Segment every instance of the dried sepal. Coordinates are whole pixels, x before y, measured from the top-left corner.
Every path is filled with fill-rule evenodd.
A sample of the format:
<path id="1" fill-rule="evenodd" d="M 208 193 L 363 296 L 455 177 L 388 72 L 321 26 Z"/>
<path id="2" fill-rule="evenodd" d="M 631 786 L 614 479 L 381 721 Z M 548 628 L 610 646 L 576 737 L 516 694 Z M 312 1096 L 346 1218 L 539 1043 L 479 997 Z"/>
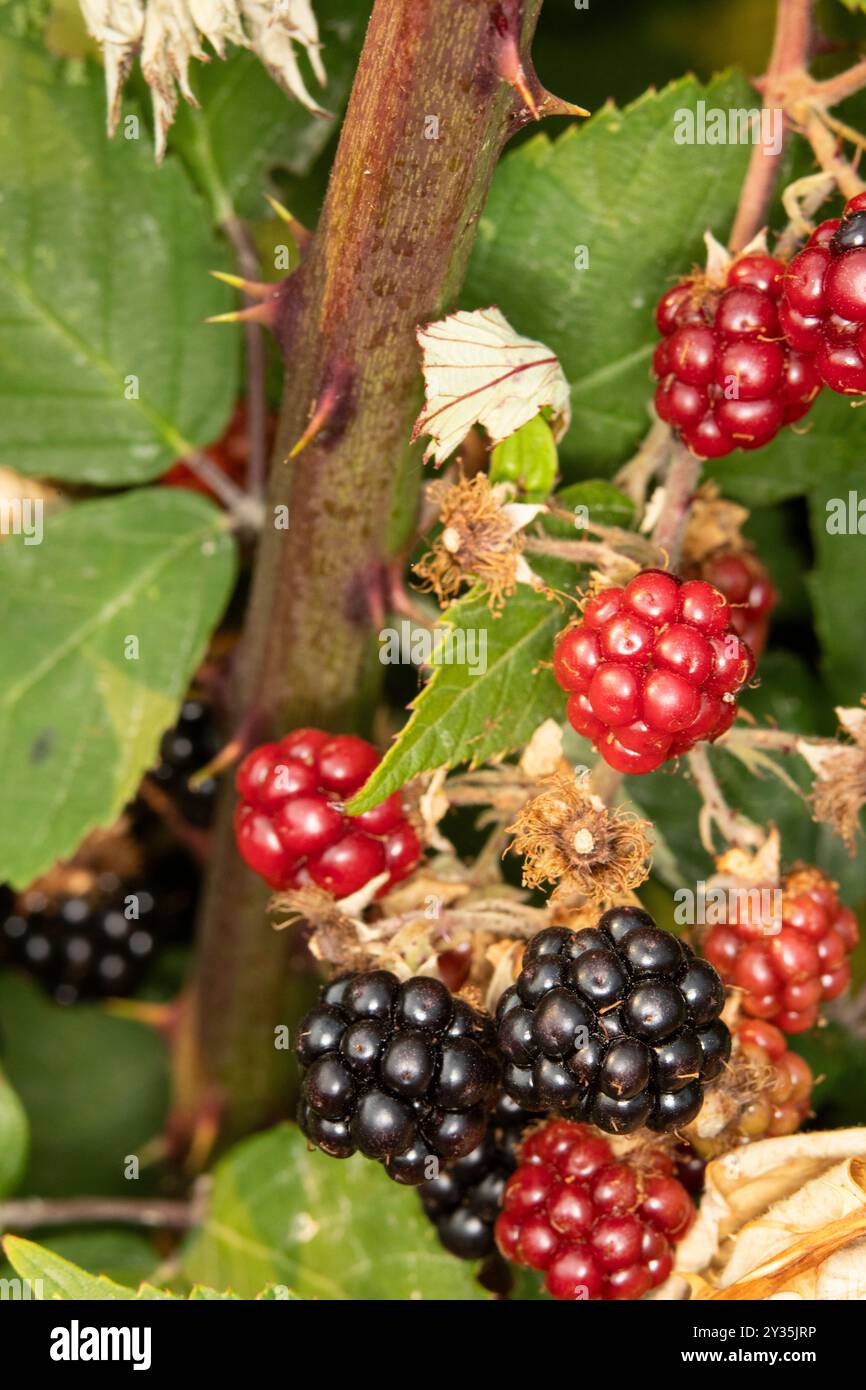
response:
<path id="1" fill-rule="evenodd" d="M 523 883 L 533 888 L 550 881 L 556 885 L 552 896 L 581 894 L 595 901 L 630 890 L 649 877 L 650 824 L 623 808 L 608 809 L 602 802 L 580 790 L 573 777 L 556 774 L 544 780 L 542 792 L 527 803 L 509 829 L 514 837 L 512 850 L 524 856 Z"/>
<path id="2" fill-rule="evenodd" d="M 696 568 L 711 555 L 719 551 L 740 552 L 750 548 L 742 535 L 742 527 L 748 519 L 749 513 L 747 509 L 721 496 L 718 486 L 712 482 L 706 482 L 697 492 L 691 503 L 688 523 L 683 540 L 681 561 L 684 571 Z"/>
<path id="3" fill-rule="evenodd" d="M 814 742 L 804 738 L 797 741 L 797 749 L 812 770 L 815 779 L 808 799 L 815 819 L 831 826 L 843 841 L 849 853 L 854 856 L 862 809 L 866 802 L 866 708 L 837 708 L 836 713 L 843 731 L 852 739 L 851 743 Z"/>
<path id="4" fill-rule="evenodd" d="M 499 611 L 520 582 L 529 582 L 535 587 L 543 587 L 542 581 L 532 572 L 522 555 L 524 544 L 522 529 L 542 509 L 537 505 L 513 504 L 508 501 L 510 490 L 507 486 L 492 486 L 486 474 L 480 473 L 469 479 L 461 476 L 455 484 L 444 480 L 429 485 L 428 496 L 439 507 L 443 528 L 430 550 L 414 567 L 425 591 L 433 592 L 445 607 L 465 585 L 479 582 L 487 592 L 492 613 Z"/>
<path id="5" fill-rule="evenodd" d="M 152 92 L 156 157 L 159 162 L 165 153 L 167 135 L 176 114 L 178 89 L 189 103 L 197 105 L 188 77 L 189 60 L 210 61 L 202 40 L 207 40 L 220 58 L 224 58 L 227 43 L 250 48 L 257 54 L 273 79 L 314 114 L 327 115 L 307 90 L 297 59 L 297 48 L 304 49 L 317 80 L 324 86 L 325 72 L 320 58 L 317 26 L 310 0 L 79 0 L 87 28 L 102 48 L 105 61 L 108 133 L 113 135 L 120 117 L 122 89 L 136 57 L 140 53 L 142 72 Z"/>

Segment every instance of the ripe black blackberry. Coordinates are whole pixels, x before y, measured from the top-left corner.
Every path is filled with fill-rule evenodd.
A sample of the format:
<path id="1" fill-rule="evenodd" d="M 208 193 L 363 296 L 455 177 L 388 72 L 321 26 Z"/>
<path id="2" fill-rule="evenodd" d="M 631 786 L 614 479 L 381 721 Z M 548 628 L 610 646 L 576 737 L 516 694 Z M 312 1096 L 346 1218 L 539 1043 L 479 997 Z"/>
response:
<path id="1" fill-rule="evenodd" d="M 628 1133 L 644 1125 L 656 1131 L 672 1130 L 690 1122 L 702 1108 L 703 1084 L 717 1076 L 730 1053 L 730 1034 L 719 1018 L 725 994 L 717 972 L 673 935 L 657 928 L 649 914 L 638 908 L 620 907 L 605 912 L 595 927 L 576 932 L 556 927 L 545 929 L 528 943 L 519 980 L 502 995 L 497 1013 L 498 1042 L 505 1059 L 504 1086 L 514 1100 L 528 1110 L 561 1112 L 575 1119 L 586 1119 L 608 1133 Z"/>
<path id="2" fill-rule="evenodd" d="M 431 1160 L 456 1159 L 468 1154 L 482 1141 L 498 1084 L 493 1022 L 450 993 L 441 980 L 416 976 L 402 983 L 390 972 L 378 970 L 344 976 L 324 988 L 319 1003 L 301 1023 L 296 1055 L 304 1071 L 299 1123 L 312 1143 L 329 1155 L 344 1159 L 356 1151 L 382 1162 L 392 1180 L 418 1186 L 436 1170 Z"/>
<path id="3" fill-rule="evenodd" d="M 445 1166 L 438 1175 L 420 1185 L 419 1194 L 425 1212 L 435 1227 L 441 1243 L 449 1252 L 462 1259 L 479 1260 L 495 1251 L 494 1226 L 500 1211 L 505 1184 L 517 1166 L 517 1147 L 524 1128 L 535 1119 L 506 1095 L 502 1095 L 490 1117 L 484 1138 L 469 1154 Z"/>
<path id="4" fill-rule="evenodd" d="M 149 775 L 175 802 L 185 820 L 198 827 L 207 827 L 212 820 L 218 779 L 209 777 L 196 786 L 189 786 L 189 777 L 211 761 L 219 751 L 220 743 L 209 705 L 200 699 L 192 698 L 184 701 L 176 724 L 163 735 L 160 746 L 160 761 Z"/>
<path id="5" fill-rule="evenodd" d="M 61 1004 L 72 1004 L 82 999 L 129 995 L 140 985 L 156 949 L 193 919 L 198 877 L 186 856 L 168 855 L 148 868 L 146 878 L 124 881 L 108 870 L 98 874 L 88 891 L 48 894 L 36 886 L 16 896 L 6 888 L 0 908 L 0 961 L 26 971 Z"/>

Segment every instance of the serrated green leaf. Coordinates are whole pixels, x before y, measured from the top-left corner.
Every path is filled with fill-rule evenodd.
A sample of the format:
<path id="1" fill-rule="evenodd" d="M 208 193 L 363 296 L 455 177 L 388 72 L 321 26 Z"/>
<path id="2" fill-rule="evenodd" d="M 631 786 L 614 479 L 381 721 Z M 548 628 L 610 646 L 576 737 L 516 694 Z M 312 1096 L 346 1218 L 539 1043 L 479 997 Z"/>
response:
<path id="1" fill-rule="evenodd" d="M 224 62 L 213 61 L 205 67 L 194 65 L 193 86 L 200 103 L 200 110 L 182 103 L 168 143 L 183 157 L 197 183 L 210 198 L 218 221 L 230 215 L 259 218 L 267 213 L 263 198 L 269 172 L 278 167 L 296 176 L 305 176 L 332 136 L 347 98 L 370 11 L 367 0 L 316 0 L 315 8 L 328 84 L 321 92 L 312 76 L 308 88 L 331 114 L 327 117 L 317 116 L 291 98 L 271 78 L 256 55 L 237 50 Z"/>
<path id="2" fill-rule="evenodd" d="M 0 1199 L 14 1190 L 19 1182 L 26 1164 L 29 1144 L 29 1128 L 26 1114 L 20 1100 L 2 1071 L 0 1071 Z"/>
<path id="3" fill-rule="evenodd" d="M 415 1192 L 390 1181 L 381 1166 L 358 1156 L 340 1162 L 308 1148 L 304 1137 L 296 1126 L 284 1125 L 235 1147 L 216 1167 L 208 1212 L 201 1228 L 190 1236 L 180 1262 L 186 1278 L 236 1290 L 244 1298 L 251 1298 L 268 1283 L 289 1285 L 303 1299 L 348 1300 L 481 1300 L 487 1296 L 474 1279 L 472 1268 L 447 1253 L 440 1245 Z"/>
<path id="4" fill-rule="evenodd" d="M 87 1270 L 97 1270 L 117 1283 L 134 1288 L 152 1276 L 158 1262 L 155 1248 L 147 1238 L 137 1230 L 125 1227 L 82 1226 L 71 1228 L 53 1227 L 31 1233 L 33 1238 L 40 1243 L 49 1242 L 49 1247 L 54 1254 Z M 0 1260 L 0 1279 L 9 1277 L 15 1272 L 10 1263 Z"/>
<path id="5" fill-rule="evenodd" d="M 126 1287 L 102 1275 L 92 1274 L 45 1247 L 20 1237 L 8 1235 L 3 1239 L 3 1248 L 10 1263 L 19 1277 L 27 1281 L 30 1297 L 38 1301 L 60 1300 L 65 1301 L 238 1301 L 238 1295 L 231 1291 L 221 1291 L 206 1286 L 194 1285 L 186 1299 L 145 1282 L 137 1288 Z"/>
<path id="6" fill-rule="evenodd" d="M 89 1195 L 128 1195 L 147 1191 L 150 1173 L 144 1163 L 136 1183 L 124 1177 L 128 1155 L 140 1156 L 164 1123 L 168 1099 L 168 1060 L 163 1041 L 153 1028 L 110 1015 L 97 1006 L 77 1005 L 72 1010 L 51 1003 L 34 984 L 8 970 L 0 974 L 0 1018 L 3 1026 L 5 1071 L 25 1109 L 31 1131 L 29 1159 L 20 1192 L 45 1197 Z"/>
<path id="7" fill-rule="evenodd" d="M 0 390 L 4 418 L 2 463 L 24 473 L 90 484 L 121 486 L 157 477 L 175 458 L 220 436 L 237 394 L 237 339 L 232 330 L 209 327 L 202 320 L 229 307 L 229 294 L 207 272 L 228 262 L 214 235 L 204 205 L 176 160 L 156 169 L 143 126 L 141 139 L 105 141 L 104 78 L 93 64 L 81 85 L 61 85 L 51 60 L 28 44 L 1 38 L 0 81 L 6 96 L 0 122 L 0 184 L 3 188 L 3 216 L 0 225 Z"/>
<path id="8" fill-rule="evenodd" d="M 866 649 L 862 640 L 851 635 L 862 633 L 866 622 L 866 494 L 855 485 L 863 477 L 862 462 L 859 480 L 852 476 L 849 483 L 833 477 L 810 496 L 810 522 L 816 565 L 807 582 L 812 602 L 816 627 L 822 648 L 822 666 L 834 703 L 855 706 L 866 691 Z"/>
<path id="9" fill-rule="evenodd" d="M 622 112 L 609 105 L 582 126 L 571 128 L 554 142 L 541 134 L 507 155 L 498 168 L 473 251 L 463 301 L 468 308 L 496 303 L 519 333 L 544 341 L 558 356 L 571 387 L 573 421 L 559 448 L 562 471 L 572 477 L 621 462 L 646 431 L 651 390 L 648 367 L 657 336 L 652 313 L 658 296 L 703 256 L 702 236 L 708 227 L 725 241 L 751 149 L 746 145 L 680 145 L 673 140 L 678 111 L 695 111 L 699 101 L 724 110 L 755 107 L 754 94 L 740 75 L 726 75 L 705 86 L 688 76 L 659 93 L 649 92 Z M 589 266 L 576 269 L 576 250 L 587 248 Z"/>
<path id="10" fill-rule="evenodd" d="M 72 852 L 91 828 L 111 821 L 132 796 L 144 770 L 153 764 L 161 732 L 171 724 L 210 633 L 222 613 L 234 575 L 234 545 L 225 515 L 204 499 L 183 490 L 154 488 L 48 513 L 41 545 L 28 545 L 22 536 L 10 537 L 0 549 L 0 753 L 4 765 L 5 791 L 0 817 L 0 880 L 23 887 L 58 858 Z"/>
<path id="11" fill-rule="evenodd" d="M 509 482 L 519 485 L 522 493 L 529 499 L 546 499 L 553 488 L 557 473 L 558 457 L 552 431 L 543 414 L 539 414 L 492 449 L 490 460 L 490 478 L 492 483 Z"/>
<path id="12" fill-rule="evenodd" d="M 473 676 L 470 663 L 439 665 L 412 706 L 411 717 L 361 792 L 348 805 L 353 815 L 375 805 L 419 773 L 442 766 L 450 768 L 465 762 L 474 766 L 525 745 L 535 728 L 548 717 L 561 718 L 565 701 L 550 668 L 554 639 L 568 619 L 559 604 L 521 583 L 498 617 L 491 616 L 485 597 L 471 595 L 451 606 L 441 620 L 467 636 L 467 652 L 479 652 L 485 643 L 484 671 Z M 560 587 L 574 583 L 575 569 L 561 565 L 544 568 L 545 577 Z M 470 649 L 468 634 L 472 634 L 476 647 Z"/>

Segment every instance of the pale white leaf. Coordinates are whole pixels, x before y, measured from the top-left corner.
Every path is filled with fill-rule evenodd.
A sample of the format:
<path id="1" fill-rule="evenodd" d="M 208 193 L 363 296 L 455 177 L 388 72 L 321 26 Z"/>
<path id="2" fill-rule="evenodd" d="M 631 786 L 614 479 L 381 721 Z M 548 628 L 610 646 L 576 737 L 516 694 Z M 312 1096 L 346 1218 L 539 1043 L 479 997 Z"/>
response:
<path id="1" fill-rule="evenodd" d="M 431 439 L 424 458 L 433 457 L 440 464 L 459 446 L 474 425 L 481 424 L 494 445 L 504 440 L 548 406 L 553 414 L 551 425 L 555 438 L 560 439 L 570 420 L 569 387 L 555 354 L 542 343 L 518 335 L 495 305 L 483 310 L 457 312 L 417 330 L 422 357 L 426 404 L 416 422 L 412 438 L 428 434 Z"/>

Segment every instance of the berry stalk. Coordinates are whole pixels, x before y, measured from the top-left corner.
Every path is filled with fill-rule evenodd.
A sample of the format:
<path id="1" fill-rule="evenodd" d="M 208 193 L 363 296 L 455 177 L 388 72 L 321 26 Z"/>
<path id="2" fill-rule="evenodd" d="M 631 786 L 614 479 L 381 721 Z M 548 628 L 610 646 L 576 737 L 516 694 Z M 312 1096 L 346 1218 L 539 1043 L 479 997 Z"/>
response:
<path id="1" fill-rule="evenodd" d="M 298 271 L 285 285 L 276 332 L 289 364 L 268 501 L 233 694 L 235 724 L 255 714 L 256 732 L 264 739 L 312 722 L 336 732 L 361 722 L 361 690 L 374 630 L 386 609 L 388 555 L 404 538 L 391 517 L 413 511 L 421 465 L 407 445 L 421 394 L 414 329 L 444 312 L 461 282 L 479 213 L 501 148 L 511 131 L 558 104 L 541 90 L 525 52 L 542 0 L 506 0 L 496 5 L 464 0 L 376 0 L 355 81 L 321 220 Z M 187 1133 L 214 1106 L 228 1135 L 251 1129 L 284 1104 L 285 1071 L 274 1045 L 274 1026 L 283 1021 L 288 935 L 276 936 L 266 914 L 267 891 L 244 866 L 234 844 L 234 792 L 226 788 L 217 825 L 190 996 L 176 1052 L 176 1123 Z M 279 515 L 289 517 L 289 530 L 276 528 Z"/>

